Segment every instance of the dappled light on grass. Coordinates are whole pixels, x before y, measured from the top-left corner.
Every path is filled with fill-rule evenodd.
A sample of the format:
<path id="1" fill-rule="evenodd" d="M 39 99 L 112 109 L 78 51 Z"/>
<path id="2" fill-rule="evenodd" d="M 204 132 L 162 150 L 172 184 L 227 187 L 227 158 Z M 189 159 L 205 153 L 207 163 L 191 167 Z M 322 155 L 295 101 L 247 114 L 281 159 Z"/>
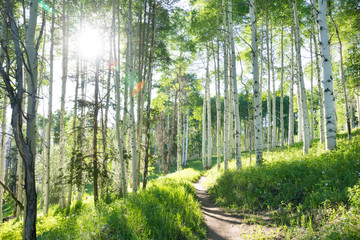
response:
<path id="1" fill-rule="evenodd" d="M 81 202 L 72 203 L 72 206 L 65 209 L 61 209 L 57 206 L 51 207 L 47 216 L 39 216 L 37 220 L 38 239 L 205 239 L 205 229 L 199 203 L 196 199 L 195 190 L 189 181 L 195 181 L 200 177 L 200 172 L 192 169 L 187 169 L 164 177 L 152 182 L 147 190 L 143 190 L 136 194 L 129 194 L 128 198 L 115 200 L 108 204 L 101 202 L 94 206 L 93 201 L 93 197 L 86 194 Z M 0 230 L 0 239 L 21 239 L 22 220 L 9 220 Z"/>
<path id="2" fill-rule="evenodd" d="M 278 149 L 264 153 L 265 162 L 263 166 L 257 167 L 253 166 L 245 167 L 239 171 L 235 171 L 235 165 L 234 160 L 230 165 L 230 170 L 223 174 L 214 168 L 210 170 L 207 179 L 207 185 L 212 196 L 220 206 L 224 207 L 231 211 L 269 211 L 275 224 L 281 226 L 286 226 L 294 237 L 298 231 L 305 231 L 303 238 L 318 236 L 322 236 L 320 232 L 327 227 L 326 223 L 336 222 L 333 218 L 334 213 L 343 212 L 342 217 L 351 215 L 345 214 L 347 210 L 342 211 L 339 206 L 348 209 L 350 205 L 349 196 L 358 196 L 354 194 L 349 194 L 348 187 L 353 187 L 350 193 L 359 189 L 353 186 L 358 183 L 360 175 L 360 130 L 353 131 L 353 138 L 350 142 L 346 139 L 346 135 L 338 137 L 338 147 L 336 151 L 324 152 L 324 145 L 320 145 L 317 140 L 313 141 L 313 146 L 308 155 L 303 156 L 300 143 L 282 151 Z M 346 221 L 356 222 L 354 217 L 345 219 L 342 228 L 337 230 L 344 234 L 352 228 L 345 228 L 352 225 Z M 360 197 L 355 197 L 351 204 L 351 210 L 359 202 Z M 351 230 L 352 236 L 360 236 L 360 231 Z M 351 211 L 359 217 L 360 212 Z M 329 234 L 334 234 L 330 230 Z"/>

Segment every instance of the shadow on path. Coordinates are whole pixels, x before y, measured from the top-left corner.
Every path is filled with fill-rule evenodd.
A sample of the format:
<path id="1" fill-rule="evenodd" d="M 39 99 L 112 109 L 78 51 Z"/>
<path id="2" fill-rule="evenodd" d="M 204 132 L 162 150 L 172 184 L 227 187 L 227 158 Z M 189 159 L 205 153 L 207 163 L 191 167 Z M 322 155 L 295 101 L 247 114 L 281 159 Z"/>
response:
<path id="1" fill-rule="evenodd" d="M 253 225 L 248 225 L 244 219 L 249 216 L 240 214 L 234 215 L 227 213 L 216 205 L 207 192 L 203 184 L 205 177 L 201 177 L 198 182 L 194 183 L 193 184 L 196 190 L 197 196 L 202 206 L 201 207 L 204 217 L 207 229 L 207 239 L 214 240 L 220 240 L 224 239 L 229 240 L 235 240 L 247 238 L 256 232 Z M 264 227 L 263 231 L 267 232 L 272 229 Z"/>

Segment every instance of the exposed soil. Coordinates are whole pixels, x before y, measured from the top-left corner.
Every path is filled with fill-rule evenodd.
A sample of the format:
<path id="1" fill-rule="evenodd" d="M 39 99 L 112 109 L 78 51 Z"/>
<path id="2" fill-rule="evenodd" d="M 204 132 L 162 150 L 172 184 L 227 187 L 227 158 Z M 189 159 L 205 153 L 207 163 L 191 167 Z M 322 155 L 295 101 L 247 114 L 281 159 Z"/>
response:
<path id="1" fill-rule="evenodd" d="M 222 209 L 217 206 L 206 191 L 206 189 L 203 184 L 205 177 L 201 177 L 198 182 L 193 184 L 196 190 L 197 196 L 202 206 L 201 208 L 203 213 L 207 229 L 207 239 L 214 240 L 226 239 L 227 240 L 250 239 L 257 239 L 265 237 L 270 239 L 279 238 L 278 233 L 279 233 L 278 229 L 271 227 L 271 220 L 267 213 L 245 214 L 233 214 L 227 213 Z"/>

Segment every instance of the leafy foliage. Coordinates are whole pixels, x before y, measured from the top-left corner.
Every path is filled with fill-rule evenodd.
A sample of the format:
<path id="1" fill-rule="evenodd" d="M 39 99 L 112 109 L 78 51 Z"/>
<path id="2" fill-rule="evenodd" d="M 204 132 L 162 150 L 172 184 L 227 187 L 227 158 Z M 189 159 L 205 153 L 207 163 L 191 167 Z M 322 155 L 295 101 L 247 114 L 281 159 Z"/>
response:
<path id="1" fill-rule="evenodd" d="M 205 236 L 205 230 L 202 216 L 199 204 L 195 198 L 195 190 L 189 181 L 196 181 L 200 176 L 200 172 L 191 169 L 187 169 L 161 178 L 151 183 L 147 190 L 142 191 L 136 194 L 130 194 L 127 198 L 115 200 L 109 204 L 101 202 L 96 206 L 94 206 L 92 197 L 87 197 L 81 202 L 77 202 L 67 209 L 63 209 L 52 207 L 47 216 L 39 216 L 37 222 L 38 239 L 203 239 Z M 21 239 L 22 220 L 8 221 L 0 230 L 0 239 Z"/>

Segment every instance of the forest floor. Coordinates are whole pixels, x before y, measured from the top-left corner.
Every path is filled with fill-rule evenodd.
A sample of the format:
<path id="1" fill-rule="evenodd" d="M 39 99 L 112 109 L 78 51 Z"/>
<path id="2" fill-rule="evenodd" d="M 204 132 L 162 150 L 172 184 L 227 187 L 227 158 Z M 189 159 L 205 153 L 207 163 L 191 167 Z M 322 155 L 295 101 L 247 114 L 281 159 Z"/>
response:
<path id="1" fill-rule="evenodd" d="M 264 237 L 273 239 L 282 238 L 279 235 L 280 229 L 272 225 L 272 220 L 267 212 L 248 213 L 238 213 L 234 214 L 228 213 L 221 208 L 217 206 L 211 196 L 207 193 L 206 188 L 203 183 L 207 177 L 202 176 L 199 181 L 192 184 L 195 188 L 197 196 L 201 205 L 201 207 L 206 225 L 207 231 L 206 239 L 215 240 L 219 240 L 224 239 L 228 240 L 251 239 L 258 239 Z"/>

